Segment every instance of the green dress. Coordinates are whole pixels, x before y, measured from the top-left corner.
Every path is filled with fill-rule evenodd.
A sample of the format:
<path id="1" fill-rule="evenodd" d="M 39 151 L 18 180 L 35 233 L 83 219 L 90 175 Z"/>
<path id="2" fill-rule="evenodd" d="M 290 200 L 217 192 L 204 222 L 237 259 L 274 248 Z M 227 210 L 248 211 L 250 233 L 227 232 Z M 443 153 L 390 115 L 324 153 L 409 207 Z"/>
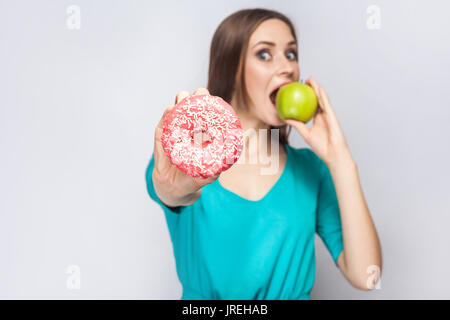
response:
<path id="1" fill-rule="evenodd" d="M 337 268 L 337 259 L 343 248 L 342 228 L 339 208 L 335 190 L 328 167 L 310 148 L 295 148 L 286 144 L 287 158 L 285 168 L 275 184 L 263 198 L 257 201 L 248 200 L 225 188 L 216 180 L 203 188 L 200 198 L 190 206 L 169 207 L 163 204 L 155 193 L 152 180 L 152 172 L 154 165 L 154 154 L 146 170 L 147 189 L 151 198 L 161 206 L 164 212 L 173 247 L 178 277 L 184 290 L 181 299 L 236 300 L 286 300 L 309 299 L 315 277 L 315 256 L 314 241 L 316 232 L 321 237 Z"/>

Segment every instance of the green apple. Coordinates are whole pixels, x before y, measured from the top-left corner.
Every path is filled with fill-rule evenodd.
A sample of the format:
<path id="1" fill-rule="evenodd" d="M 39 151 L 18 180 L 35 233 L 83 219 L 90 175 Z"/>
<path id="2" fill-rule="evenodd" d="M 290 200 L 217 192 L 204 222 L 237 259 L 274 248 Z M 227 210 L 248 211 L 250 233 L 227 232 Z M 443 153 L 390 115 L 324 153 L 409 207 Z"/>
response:
<path id="1" fill-rule="evenodd" d="M 295 119 L 307 123 L 314 115 L 316 111 L 318 102 L 317 103 L 317 98 L 313 88 L 309 85 L 298 82 L 293 82 L 281 87 L 278 91 L 276 97 L 276 107 L 279 115 L 282 120 L 289 119 Z"/>

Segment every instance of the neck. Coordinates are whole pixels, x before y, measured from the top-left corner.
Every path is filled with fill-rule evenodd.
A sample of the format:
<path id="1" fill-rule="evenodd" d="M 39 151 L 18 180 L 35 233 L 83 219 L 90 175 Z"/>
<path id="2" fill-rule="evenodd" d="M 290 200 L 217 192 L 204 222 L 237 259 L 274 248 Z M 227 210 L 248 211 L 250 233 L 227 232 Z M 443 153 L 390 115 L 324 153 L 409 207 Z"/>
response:
<path id="1" fill-rule="evenodd" d="M 247 163 L 256 164 L 261 164 L 260 162 L 262 157 L 270 157 L 274 156 L 278 157 L 280 152 L 282 152 L 282 147 L 272 148 L 275 143 L 279 144 L 278 141 L 274 141 L 275 137 L 272 137 L 270 125 L 262 121 L 250 113 L 245 111 L 244 108 L 235 108 L 236 114 L 238 115 L 244 134 L 244 147 L 242 151 Z M 272 156 L 272 149 L 278 154 Z M 262 143 L 266 146 L 261 147 Z M 249 160 L 254 159 L 256 160 Z"/>

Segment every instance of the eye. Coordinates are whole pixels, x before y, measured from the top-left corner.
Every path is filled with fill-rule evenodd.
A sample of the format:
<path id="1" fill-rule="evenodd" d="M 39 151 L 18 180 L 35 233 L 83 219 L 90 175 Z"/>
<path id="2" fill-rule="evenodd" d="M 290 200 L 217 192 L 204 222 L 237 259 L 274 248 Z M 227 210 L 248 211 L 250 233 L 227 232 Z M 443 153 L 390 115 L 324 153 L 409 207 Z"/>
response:
<path id="1" fill-rule="evenodd" d="M 297 58 L 297 54 L 296 50 L 291 50 L 287 53 L 290 54 L 292 54 L 293 57 L 292 60 L 296 60 Z"/>
<path id="2" fill-rule="evenodd" d="M 266 61 L 270 58 L 270 54 L 267 49 L 260 50 L 257 54 L 258 57 L 263 60 Z M 287 55 L 291 55 L 291 58 L 288 57 L 288 59 L 293 60 L 297 60 L 298 56 L 296 50 L 291 50 L 287 52 Z"/>
<path id="3" fill-rule="evenodd" d="M 269 56 L 270 58 L 270 55 L 266 49 L 264 49 L 260 51 L 257 54 L 258 57 L 262 58 L 262 60 L 268 60 L 262 57 L 266 56 Z M 264 55 L 265 54 L 267 55 Z"/>

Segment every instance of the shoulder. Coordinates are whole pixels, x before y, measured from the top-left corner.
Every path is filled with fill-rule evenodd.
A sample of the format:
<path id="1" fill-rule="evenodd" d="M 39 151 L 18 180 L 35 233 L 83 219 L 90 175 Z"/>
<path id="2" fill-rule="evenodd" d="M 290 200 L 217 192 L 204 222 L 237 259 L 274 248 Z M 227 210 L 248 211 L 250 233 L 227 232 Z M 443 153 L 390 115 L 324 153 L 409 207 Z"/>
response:
<path id="1" fill-rule="evenodd" d="M 327 167 L 321 158 L 316 155 L 312 149 L 308 148 L 298 148 L 285 144 L 286 148 L 289 153 L 292 157 L 296 165 L 296 167 L 300 166 L 311 172 L 315 172 L 316 175 L 321 176 Z"/>
<path id="2" fill-rule="evenodd" d="M 314 152 L 314 151 L 309 148 L 297 148 L 287 144 L 285 145 L 287 150 L 296 160 L 301 161 L 308 165 L 313 165 L 317 166 L 317 165 L 321 166 L 323 162 Z"/>

